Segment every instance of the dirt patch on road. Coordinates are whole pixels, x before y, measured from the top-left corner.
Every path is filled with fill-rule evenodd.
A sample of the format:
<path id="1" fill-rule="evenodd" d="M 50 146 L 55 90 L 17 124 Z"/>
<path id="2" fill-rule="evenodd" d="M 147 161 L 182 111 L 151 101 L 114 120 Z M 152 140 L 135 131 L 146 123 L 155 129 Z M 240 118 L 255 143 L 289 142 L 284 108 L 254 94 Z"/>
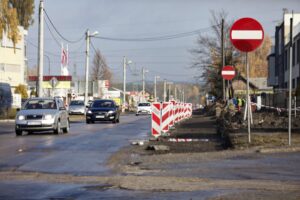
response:
<path id="1" fill-rule="evenodd" d="M 77 176 L 62 174 L 50 174 L 26 172 L 0 172 L 0 181 L 32 181 L 37 182 L 60 183 L 68 183 L 79 184 L 107 186 L 111 188 L 117 188 L 129 190 L 152 191 L 150 192 L 179 191 L 186 192 L 203 190 L 222 189 L 239 189 L 256 190 L 264 188 L 264 190 L 273 191 L 298 191 L 300 184 L 295 182 L 281 181 L 253 180 L 227 180 L 209 179 L 197 178 L 175 177 L 161 176 L 163 177 L 145 176 L 114 176 L 110 177 L 94 176 Z"/>

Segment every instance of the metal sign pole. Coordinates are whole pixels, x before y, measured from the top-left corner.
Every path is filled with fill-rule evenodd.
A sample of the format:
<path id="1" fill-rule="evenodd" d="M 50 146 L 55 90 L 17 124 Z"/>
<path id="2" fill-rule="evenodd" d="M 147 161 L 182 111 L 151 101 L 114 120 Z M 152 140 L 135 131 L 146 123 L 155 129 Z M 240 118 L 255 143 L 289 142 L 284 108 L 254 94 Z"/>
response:
<path id="1" fill-rule="evenodd" d="M 247 79 L 247 95 L 246 93 L 247 97 L 246 96 L 247 104 L 247 114 L 248 130 L 248 142 L 251 143 L 251 134 L 250 119 L 250 105 L 251 107 L 250 103 L 249 98 L 250 100 L 249 95 L 249 71 L 248 56 L 248 51 L 246 54 L 246 71 L 247 75 L 246 73 Z"/>
<path id="2" fill-rule="evenodd" d="M 291 146 L 291 118 L 292 100 L 292 62 L 293 56 L 292 58 L 293 44 L 293 35 L 292 37 L 293 29 L 293 18 L 290 18 L 290 49 L 289 72 L 289 104 L 288 113 L 289 117 L 288 128 L 288 133 L 289 137 L 288 142 L 289 142 L 289 146 Z"/>

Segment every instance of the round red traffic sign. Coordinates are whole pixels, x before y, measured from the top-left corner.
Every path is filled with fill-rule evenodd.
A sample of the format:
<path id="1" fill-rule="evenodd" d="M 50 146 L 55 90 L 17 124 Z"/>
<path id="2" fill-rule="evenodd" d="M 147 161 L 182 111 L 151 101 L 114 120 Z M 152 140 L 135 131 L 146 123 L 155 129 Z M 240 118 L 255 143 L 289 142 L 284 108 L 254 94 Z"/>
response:
<path id="1" fill-rule="evenodd" d="M 264 32 L 263 28 L 259 22 L 252 18 L 242 18 L 238 20 L 232 25 L 230 32 L 230 39 L 233 45 L 239 50 L 243 52 L 250 52 L 254 50 L 260 46 L 264 38 Z"/>
<path id="2" fill-rule="evenodd" d="M 228 80 L 232 80 L 235 76 L 236 72 L 235 74 L 235 70 L 233 66 L 225 66 L 222 68 L 222 72 L 221 72 L 223 79 Z"/>

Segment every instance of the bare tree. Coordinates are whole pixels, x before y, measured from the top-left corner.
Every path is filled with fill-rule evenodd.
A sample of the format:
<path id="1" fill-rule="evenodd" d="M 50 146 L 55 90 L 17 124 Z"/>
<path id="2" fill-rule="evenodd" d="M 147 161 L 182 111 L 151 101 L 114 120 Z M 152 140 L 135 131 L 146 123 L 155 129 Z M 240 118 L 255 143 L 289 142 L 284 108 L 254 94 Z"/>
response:
<path id="1" fill-rule="evenodd" d="M 107 80 L 111 81 L 112 77 L 112 74 L 108 66 L 104 57 L 101 53 L 99 49 L 97 49 L 94 56 L 93 63 L 92 74 L 92 78 L 94 81 L 99 80 Z"/>
<path id="2" fill-rule="evenodd" d="M 224 26 L 224 44 L 225 46 L 224 51 L 225 61 L 225 65 L 231 65 L 238 66 L 241 62 L 239 52 L 236 51 L 232 45 L 229 39 L 229 33 L 232 22 L 228 23 L 227 18 L 227 13 L 224 11 L 216 12 L 211 10 L 211 18 L 210 22 L 212 26 L 210 32 L 206 34 L 200 34 L 197 40 L 197 48 L 190 50 L 194 57 L 194 60 L 192 66 L 193 68 L 197 68 L 201 74 L 197 78 L 200 80 L 205 82 L 207 86 L 211 88 L 211 93 L 219 97 L 223 96 L 222 95 L 222 78 L 221 74 L 222 66 L 222 60 L 221 53 L 222 49 L 221 42 L 221 34 L 222 18 L 225 21 Z"/>
<path id="3" fill-rule="evenodd" d="M 221 72 L 223 65 L 222 66 L 221 45 L 221 24 L 223 18 L 225 22 L 224 25 L 224 44 L 225 46 L 224 51 L 225 61 L 225 65 L 231 65 L 235 67 L 238 75 L 235 79 L 238 79 L 240 75 L 246 76 L 246 69 L 244 61 L 245 54 L 240 52 L 236 50 L 229 39 L 230 29 L 234 21 L 227 20 L 227 13 L 224 11 L 217 12 L 213 11 L 211 13 L 211 22 L 212 28 L 210 32 L 206 35 L 200 34 L 197 40 L 197 47 L 190 52 L 194 55 L 194 60 L 192 67 L 197 69 L 200 71 L 200 75 L 197 78 L 206 83 L 205 87 L 210 87 L 210 92 L 218 97 L 222 97 L 222 79 Z M 271 42 L 270 37 L 266 36 L 264 42 L 261 47 L 249 55 L 250 77 L 266 77 L 268 73 L 267 56 L 271 47 Z M 231 84 L 229 88 L 230 93 L 230 97 L 234 97 L 234 92 Z"/>

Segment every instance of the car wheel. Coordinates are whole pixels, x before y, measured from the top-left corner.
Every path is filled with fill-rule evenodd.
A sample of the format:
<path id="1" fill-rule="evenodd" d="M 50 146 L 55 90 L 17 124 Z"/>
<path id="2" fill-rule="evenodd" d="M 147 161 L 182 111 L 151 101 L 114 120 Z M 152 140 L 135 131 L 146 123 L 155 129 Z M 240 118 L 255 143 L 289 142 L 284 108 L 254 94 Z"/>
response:
<path id="1" fill-rule="evenodd" d="M 68 133 L 70 129 L 69 119 L 68 121 L 67 119 L 67 127 L 63 129 L 63 133 Z"/>
<path id="2" fill-rule="evenodd" d="M 62 134 L 62 130 L 60 121 L 58 121 L 57 123 L 56 130 L 55 128 L 54 133 L 60 135 L 58 134 Z"/>
<path id="3" fill-rule="evenodd" d="M 139 116 L 139 114 L 136 114 L 136 116 Z"/>
<path id="4" fill-rule="evenodd" d="M 91 123 L 90 120 L 86 120 L 86 123 L 89 124 Z"/>
<path id="5" fill-rule="evenodd" d="M 23 131 L 21 130 L 15 130 L 16 137 L 17 136 L 22 136 Z"/>

